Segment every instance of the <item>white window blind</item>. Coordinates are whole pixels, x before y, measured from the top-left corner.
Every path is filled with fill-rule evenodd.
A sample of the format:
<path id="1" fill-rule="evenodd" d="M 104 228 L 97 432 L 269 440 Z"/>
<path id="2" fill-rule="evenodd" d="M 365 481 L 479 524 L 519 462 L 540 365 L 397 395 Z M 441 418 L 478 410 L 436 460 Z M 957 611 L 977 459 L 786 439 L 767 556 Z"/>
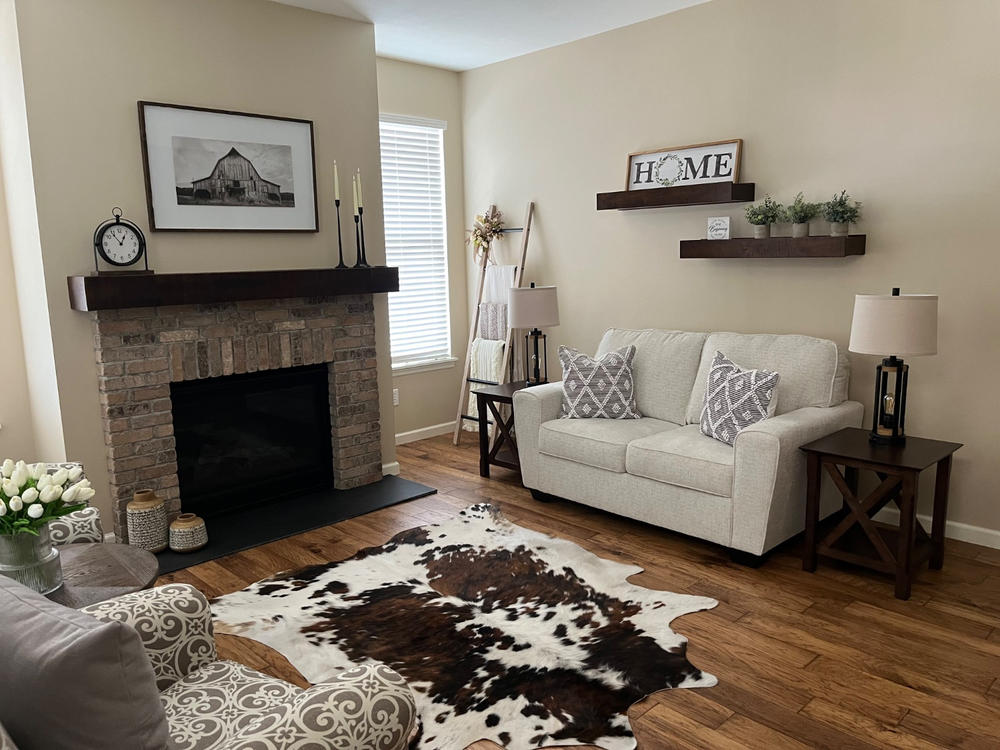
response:
<path id="1" fill-rule="evenodd" d="M 448 358 L 451 354 L 444 182 L 443 141 L 444 123 L 383 115 L 380 119 L 381 157 L 386 250 L 386 264 L 399 267 L 400 291 L 388 295 L 392 365 L 398 367 Z"/>

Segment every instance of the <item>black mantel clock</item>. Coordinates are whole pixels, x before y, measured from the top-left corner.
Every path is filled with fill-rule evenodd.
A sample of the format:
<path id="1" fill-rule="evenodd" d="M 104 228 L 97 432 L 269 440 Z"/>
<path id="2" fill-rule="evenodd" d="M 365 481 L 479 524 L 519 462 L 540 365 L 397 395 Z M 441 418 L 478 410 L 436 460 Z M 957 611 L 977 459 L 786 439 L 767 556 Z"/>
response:
<path id="1" fill-rule="evenodd" d="M 122 217 L 122 210 L 118 207 L 113 207 L 112 218 L 101 223 L 94 232 L 94 250 L 95 270 L 97 275 L 124 274 L 142 274 L 153 273 L 148 266 L 145 237 L 141 229 L 134 223 Z M 99 258 L 118 269 L 110 271 L 101 271 L 99 264 Z M 144 265 L 143 269 L 128 268 L 136 265 L 141 258 Z"/>

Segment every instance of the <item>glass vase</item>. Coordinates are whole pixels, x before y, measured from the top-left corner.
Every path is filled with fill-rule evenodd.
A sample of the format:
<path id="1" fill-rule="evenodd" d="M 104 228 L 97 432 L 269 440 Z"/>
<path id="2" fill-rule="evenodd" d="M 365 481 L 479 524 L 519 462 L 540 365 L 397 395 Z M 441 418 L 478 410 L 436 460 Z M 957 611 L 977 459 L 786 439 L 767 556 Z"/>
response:
<path id="1" fill-rule="evenodd" d="M 9 577 L 42 594 L 48 594 L 59 588 L 63 582 L 61 565 L 58 550 L 52 545 L 48 524 L 38 528 L 38 535 L 23 533 L 12 535 L 0 534 L 0 574 Z"/>

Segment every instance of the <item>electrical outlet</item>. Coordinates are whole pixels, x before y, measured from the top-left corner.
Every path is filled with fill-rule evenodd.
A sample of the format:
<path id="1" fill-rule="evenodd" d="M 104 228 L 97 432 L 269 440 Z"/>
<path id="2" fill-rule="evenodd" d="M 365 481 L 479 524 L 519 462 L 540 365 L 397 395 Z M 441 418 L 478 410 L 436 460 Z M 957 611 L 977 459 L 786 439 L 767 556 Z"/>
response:
<path id="1" fill-rule="evenodd" d="M 394 388 L 392 393 L 393 395 L 393 405 L 398 407 L 399 403 L 399 388 Z"/>

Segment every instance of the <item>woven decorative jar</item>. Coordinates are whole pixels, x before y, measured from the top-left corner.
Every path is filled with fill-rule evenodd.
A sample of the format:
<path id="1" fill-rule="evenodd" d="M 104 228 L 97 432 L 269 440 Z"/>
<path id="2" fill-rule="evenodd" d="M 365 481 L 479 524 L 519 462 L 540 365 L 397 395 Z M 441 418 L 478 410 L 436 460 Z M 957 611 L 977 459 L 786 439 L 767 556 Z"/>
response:
<path id="1" fill-rule="evenodd" d="M 172 551 L 180 553 L 197 551 L 203 548 L 207 543 L 208 539 L 206 526 L 203 519 L 192 513 L 182 513 L 170 524 L 169 533 L 170 547 Z"/>
<path id="2" fill-rule="evenodd" d="M 139 547 L 154 553 L 163 551 L 168 545 L 168 529 L 165 503 L 150 489 L 142 489 L 135 492 L 132 500 L 127 504 L 127 518 L 128 540 L 130 545 Z"/>

